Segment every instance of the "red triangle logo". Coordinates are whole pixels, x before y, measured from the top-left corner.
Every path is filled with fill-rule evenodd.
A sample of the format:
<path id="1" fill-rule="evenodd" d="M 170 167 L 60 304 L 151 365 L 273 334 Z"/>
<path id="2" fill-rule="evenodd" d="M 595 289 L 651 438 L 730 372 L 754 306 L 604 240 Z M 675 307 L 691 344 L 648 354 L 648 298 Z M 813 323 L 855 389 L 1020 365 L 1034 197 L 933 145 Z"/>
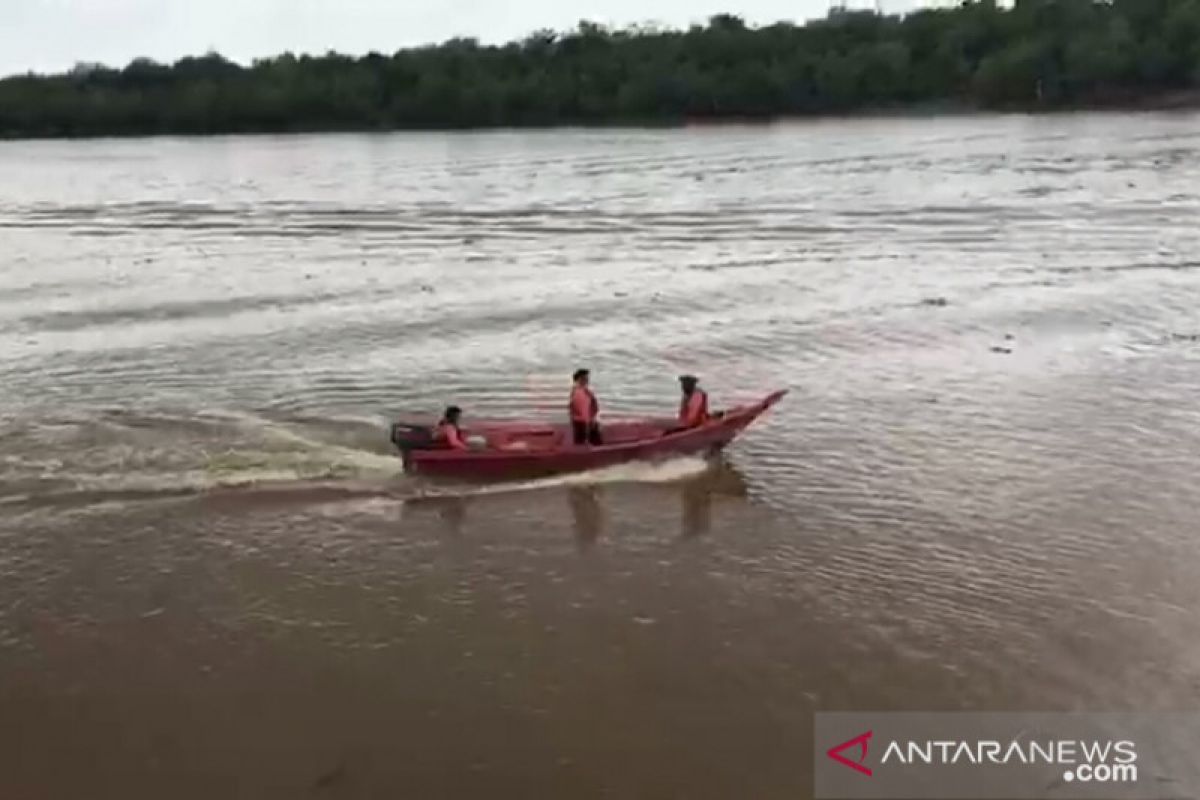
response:
<path id="1" fill-rule="evenodd" d="M 871 768 L 862 765 L 868 754 L 868 740 L 873 736 L 873 731 L 866 732 L 830 748 L 826 754 L 834 760 L 868 776 L 873 774 Z M 857 761 L 853 761 L 842 755 L 842 751 L 858 746 L 859 752 Z"/>

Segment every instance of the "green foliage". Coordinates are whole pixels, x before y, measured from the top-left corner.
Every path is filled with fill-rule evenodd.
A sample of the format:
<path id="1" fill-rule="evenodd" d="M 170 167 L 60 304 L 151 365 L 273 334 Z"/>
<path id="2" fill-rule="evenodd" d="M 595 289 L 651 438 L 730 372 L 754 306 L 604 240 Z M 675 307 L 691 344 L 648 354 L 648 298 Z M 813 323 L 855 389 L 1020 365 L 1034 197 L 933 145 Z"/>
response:
<path id="1" fill-rule="evenodd" d="M 992 0 L 965 0 L 957 8 L 918 11 L 903 17 L 840 10 L 803 26 L 784 23 L 755 28 L 727 13 L 685 31 L 636 28 L 615 31 L 587 21 L 568 32 L 536 31 L 521 41 L 494 47 L 465 38 L 392 54 L 297 56 L 290 53 L 241 66 L 212 53 L 166 65 L 139 58 L 120 70 L 84 64 L 63 75 L 17 76 L 0 81 L 0 136 L 63 136 L 633 123 L 818 114 L 928 104 L 988 107 L 1047 108 L 1117 101 L 1200 86 L 1200 0 L 1015 0 L 1010 9 Z"/>

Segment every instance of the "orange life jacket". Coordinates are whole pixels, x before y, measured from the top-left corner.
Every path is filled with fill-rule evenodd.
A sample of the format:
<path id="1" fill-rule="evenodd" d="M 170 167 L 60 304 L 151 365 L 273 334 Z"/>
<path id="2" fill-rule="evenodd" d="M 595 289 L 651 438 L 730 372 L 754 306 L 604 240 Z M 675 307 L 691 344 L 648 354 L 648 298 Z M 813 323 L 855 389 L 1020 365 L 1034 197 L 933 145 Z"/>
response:
<path id="1" fill-rule="evenodd" d="M 689 395 L 685 395 L 681 400 L 679 410 L 679 423 L 686 427 L 694 427 L 702 424 L 709 419 L 707 395 L 703 390 L 696 389 Z"/>
<path id="2" fill-rule="evenodd" d="M 569 403 L 569 414 L 571 422 L 593 423 L 598 415 L 598 403 L 592 391 L 587 386 L 575 385 L 571 391 Z"/>
<path id="3" fill-rule="evenodd" d="M 467 449 L 467 445 L 463 440 L 458 426 L 447 421 L 443 420 L 436 427 L 434 433 L 434 440 L 440 444 L 447 446 L 453 449 Z"/>

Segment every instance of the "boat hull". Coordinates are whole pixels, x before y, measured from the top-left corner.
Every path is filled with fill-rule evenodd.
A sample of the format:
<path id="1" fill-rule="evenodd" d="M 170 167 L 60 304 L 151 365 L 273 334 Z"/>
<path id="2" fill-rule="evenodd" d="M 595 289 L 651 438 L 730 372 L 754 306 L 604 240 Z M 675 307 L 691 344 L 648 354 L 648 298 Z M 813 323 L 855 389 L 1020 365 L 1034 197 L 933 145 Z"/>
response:
<path id="1" fill-rule="evenodd" d="M 603 427 L 604 443 L 596 446 L 578 446 L 570 443 L 568 427 L 537 423 L 484 423 L 464 430 L 467 437 L 480 436 L 489 441 L 489 447 L 475 450 L 419 449 L 403 452 L 406 470 L 421 475 L 472 480 L 498 481 L 586 471 L 633 462 L 659 461 L 682 456 L 715 454 L 727 446 L 745 429 L 785 395 L 786 391 L 778 391 L 756 403 L 730 409 L 700 427 L 684 430 L 673 430 L 674 420 L 640 420 L 607 424 Z"/>

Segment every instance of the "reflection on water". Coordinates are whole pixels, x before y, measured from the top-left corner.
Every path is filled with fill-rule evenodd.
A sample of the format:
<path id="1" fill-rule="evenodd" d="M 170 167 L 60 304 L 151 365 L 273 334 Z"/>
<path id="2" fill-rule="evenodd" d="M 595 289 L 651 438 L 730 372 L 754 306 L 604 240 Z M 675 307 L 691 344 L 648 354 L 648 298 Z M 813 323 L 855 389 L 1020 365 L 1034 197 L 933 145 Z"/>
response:
<path id="1" fill-rule="evenodd" d="M 699 537 L 710 532 L 712 527 L 713 507 L 723 499 L 732 498 L 745 499 L 748 495 L 748 485 L 745 476 L 729 461 L 721 459 L 710 470 L 695 478 L 684 482 L 680 486 L 680 531 L 684 539 Z"/>
<path id="2" fill-rule="evenodd" d="M 737 467 L 725 459 L 717 459 L 697 473 L 668 482 L 655 484 L 657 496 L 674 495 L 679 498 L 679 515 L 677 527 L 683 539 L 698 537 L 711 531 L 713 506 L 723 498 L 745 499 L 748 495 L 747 480 Z M 560 488 L 551 480 L 542 488 L 509 490 L 516 496 L 527 494 L 530 507 L 541 508 L 556 495 L 564 495 L 570 515 L 572 533 L 581 550 L 586 551 L 601 541 L 610 512 L 607 506 L 620 501 L 605 490 L 621 483 L 581 481 L 569 475 Z M 476 505 L 489 502 L 488 498 L 500 492 L 488 486 L 452 485 L 440 488 L 439 493 L 413 496 L 402 501 L 404 511 L 400 518 L 406 522 L 417 521 L 422 515 L 436 519 L 439 528 L 456 536 L 461 534 L 470 509 Z M 315 500 L 322 500 L 321 495 L 311 494 Z"/>
<path id="3" fill-rule="evenodd" d="M 682 503 L 681 524 L 681 530 L 684 538 L 689 538 L 708 533 L 711 528 L 712 506 L 712 491 L 710 487 L 696 483 L 684 486 L 680 494 Z"/>
<path id="4" fill-rule="evenodd" d="M 418 512 L 431 512 L 438 521 L 439 528 L 457 536 L 462 532 L 463 525 L 466 519 L 470 500 L 467 496 L 446 495 L 444 496 L 431 496 L 411 498 L 403 501 L 407 510 Z"/>
<path id="5" fill-rule="evenodd" d="M 596 486 L 573 486 L 566 489 L 576 539 L 581 549 L 587 549 L 596 543 L 601 535 L 604 523 L 604 519 L 601 503 L 603 489 Z"/>

